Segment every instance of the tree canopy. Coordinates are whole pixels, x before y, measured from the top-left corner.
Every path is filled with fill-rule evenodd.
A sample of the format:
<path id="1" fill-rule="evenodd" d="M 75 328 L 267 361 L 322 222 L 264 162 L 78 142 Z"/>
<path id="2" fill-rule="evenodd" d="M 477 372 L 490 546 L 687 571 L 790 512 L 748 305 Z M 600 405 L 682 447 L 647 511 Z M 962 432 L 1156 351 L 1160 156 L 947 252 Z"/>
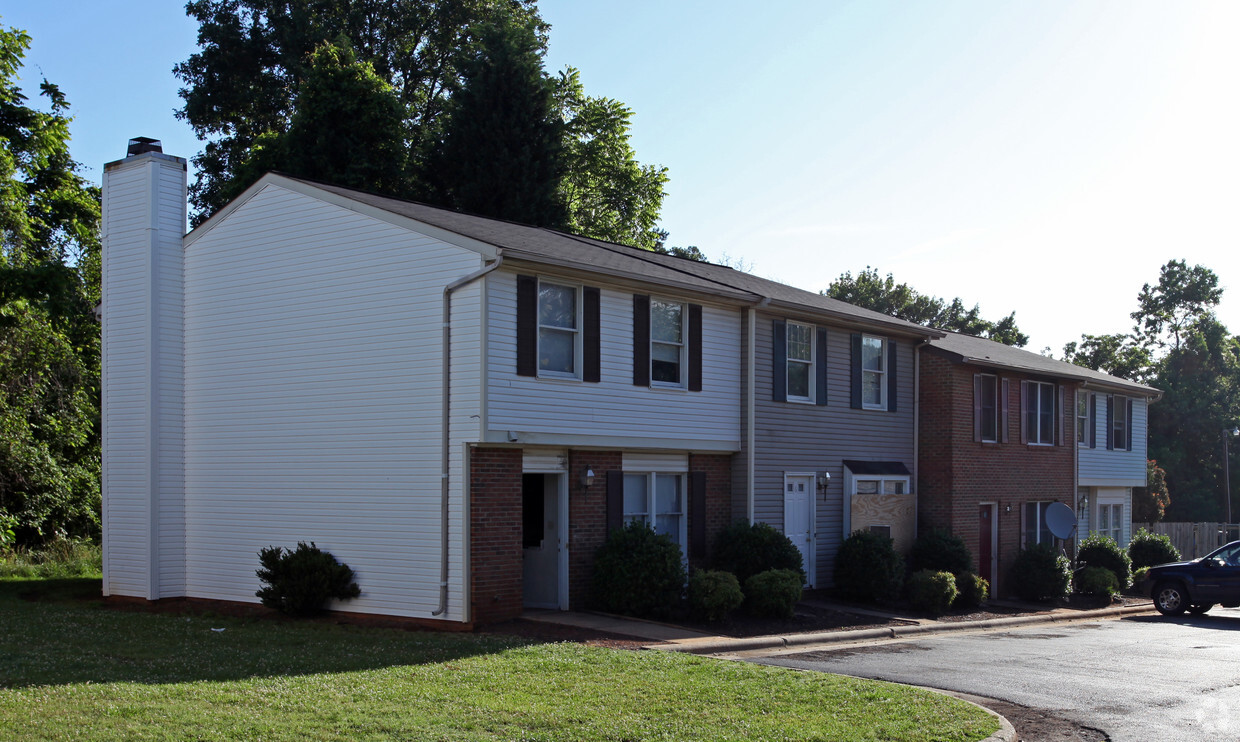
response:
<path id="1" fill-rule="evenodd" d="M 92 307 L 100 297 L 99 191 L 83 179 L 69 153 L 69 105 L 59 88 L 44 79 L 39 89 L 46 109 L 31 106 L 15 81 L 31 39 L 24 31 L 0 27 L 0 530 L 13 530 L 19 542 L 31 543 L 62 535 L 94 535 L 98 529 L 99 485 L 99 338 Z"/>
<path id="2" fill-rule="evenodd" d="M 964 302 L 959 298 L 948 301 L 935 296 L 920 293 L 907 284 L 896 282 L 892 274 L 882 277 L 875 268 L 868 267 L 855 277 L 849 272 L 843 273 L 822 293 L 827 296 L 914 323 L 974 336 L 984 337 L 1004 344 L 1022 347 L 1028 342 L 1028 336 L 1021 332 L 1016 324 L 1014 312 L 996 322 L 981 318 L 979 305 L 966 309 Z"/>

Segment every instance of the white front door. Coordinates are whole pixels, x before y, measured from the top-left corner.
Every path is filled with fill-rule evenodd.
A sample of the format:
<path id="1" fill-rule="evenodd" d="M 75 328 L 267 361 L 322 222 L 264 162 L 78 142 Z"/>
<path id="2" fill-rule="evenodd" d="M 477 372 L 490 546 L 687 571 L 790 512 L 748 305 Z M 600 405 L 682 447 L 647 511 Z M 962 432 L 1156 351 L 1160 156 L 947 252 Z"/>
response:
<path id="1" fill-rule="evenodd" d="M 563 610 L 567 608 L 567 559 L 566 540 L 567 530 L 564 526 L 567 519 L 566 474 L 527 474 L 523 474 L 523 581 L 525 606 Z"/>
<path id="2" fill-rule="evenodd" d="M 807 585 L 812 588 L 815 583 L 814 534 L 814 475 L 810 474 L 785 475 L 784 486 L 784 533 L 797 547 L 801 552 Z"/>

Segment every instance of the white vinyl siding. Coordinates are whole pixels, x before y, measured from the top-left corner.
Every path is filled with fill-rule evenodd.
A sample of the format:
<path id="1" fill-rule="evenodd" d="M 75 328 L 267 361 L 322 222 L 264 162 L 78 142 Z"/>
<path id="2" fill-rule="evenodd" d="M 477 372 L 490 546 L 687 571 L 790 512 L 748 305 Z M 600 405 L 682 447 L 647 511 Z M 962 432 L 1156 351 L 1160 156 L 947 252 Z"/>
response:
<path id="1" fill-rule="evenodd" d="M 734 450 L 739 446 L 741 398 L 740 310 L 704 305 L 702 312 L 702 392 L 633 385 L 633 292 L 602 286 L 600 292 L 600 336 L 601 378 L 598 384 L 575 384 L 555 379 L 523 377 L 516 374 L 516 275 L 501 269 L 486 278 L 488 292 L 487 429 L 499 441 L 506 441 L 509 430 L 523 443 L 567 444 L 599 441 L 600 445 L 650 447 L 652 438 L 684 442 L 683 448 Z"/>
<path id="2" fill-rule="evenodd" d="M 1132 419 L 1129 424 L 1129 430 L 1132 437 L 1132 450 L 1107 450 L 1106 445 L 1106 434 L 1108 422 L 1106 418 L 1106 394 L 1095 394 L 1097 401 L 1097 412 L 1095 418 L 1095 447 L 1081 446 L 1077 449 L 1079 464 L 1079 483 L 1083 486 L 1102 486 L 1133 487 L 1145 485 L 1147 452 L 1147 417 L 1148 409 L 1145 399 L 1132 397 Z"/>
<path id="3" fill-rule="evenodd" d="M 189 452 L 187 457 L 189 594 L 198 597 L 255 602 L 257 550 L 312 540 L 354 569 L 363 595 L 336 607 L 349 611 L 427 617 L 437 608 L 440 554 L 440 353 L 443 286 L 482 267 L 478 254 L 271 184 L 186 248 L 186 373 Z M 474 282 L 452 296 L 451 555 L 448 620 L 464 619 L 463 442 L 478 438 L 481 288 Z"/>

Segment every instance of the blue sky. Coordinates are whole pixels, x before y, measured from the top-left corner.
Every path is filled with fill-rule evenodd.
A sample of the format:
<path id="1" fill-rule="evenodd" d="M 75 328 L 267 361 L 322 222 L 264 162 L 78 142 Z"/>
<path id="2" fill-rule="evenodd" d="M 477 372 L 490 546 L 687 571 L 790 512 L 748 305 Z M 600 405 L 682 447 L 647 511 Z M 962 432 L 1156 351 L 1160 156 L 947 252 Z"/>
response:
<path id="1" fill-rule="evenodd" d="M 984 314 L 996 318 L 1014 311 L 1034 350 L 1055 349 L 1083 333 L 1125 332 L 1141 284 L 1156 281 L 1160 264 L 1177 257 L 1214 268 L 1228 292 L 1219 317 L 1240 333 L 1240 176 L 1240 43 L 1240 4 L 1223 2 L 1079 1 L 813 2 L 753 3 L 542 0 L 541 13 L 552 26 L 547 68 L 578 67 L 589 94 L 619 98 L 635 110 L 633 143 L 641 161 L 668 166 L 671 179 L 662 219 L 674 245 L 696 245 L 715 260 L 725 257 L 758 274 L 817 291 L 841 273 L 873 266 L 925 292 L 980 303 Z M 0 12 L 0 23 L 25 29 L 34 37 L 23 84 L 29 94 L 43 75 L 63 88 L 75 112 L 73 152 L 97 181 L 103 163 L 122 156 L 128 136 L 162 138 L 166 152 L 190 156 L 201 146 L 172 112 L 180 103 L 171 67 L 195 51 L 196 28 L 177 2 L 104 3 L 9 0 Z"/>

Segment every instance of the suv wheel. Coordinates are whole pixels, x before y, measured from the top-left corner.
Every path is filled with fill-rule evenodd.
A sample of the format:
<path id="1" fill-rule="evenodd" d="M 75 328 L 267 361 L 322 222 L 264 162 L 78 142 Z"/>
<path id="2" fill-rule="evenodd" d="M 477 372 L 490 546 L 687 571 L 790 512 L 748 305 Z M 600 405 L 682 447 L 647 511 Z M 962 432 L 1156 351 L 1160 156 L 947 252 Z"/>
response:
<path id="1" fill-rule="evenodd" d="M 1189 606 L 1188 597 L 1184 589 L 1178 582 L 1162 582 L 1157 585 L 1153 592 L 1154 604 L 1158 612 L 1166 616 L 1174 616 L 1182 614 Z"/>

